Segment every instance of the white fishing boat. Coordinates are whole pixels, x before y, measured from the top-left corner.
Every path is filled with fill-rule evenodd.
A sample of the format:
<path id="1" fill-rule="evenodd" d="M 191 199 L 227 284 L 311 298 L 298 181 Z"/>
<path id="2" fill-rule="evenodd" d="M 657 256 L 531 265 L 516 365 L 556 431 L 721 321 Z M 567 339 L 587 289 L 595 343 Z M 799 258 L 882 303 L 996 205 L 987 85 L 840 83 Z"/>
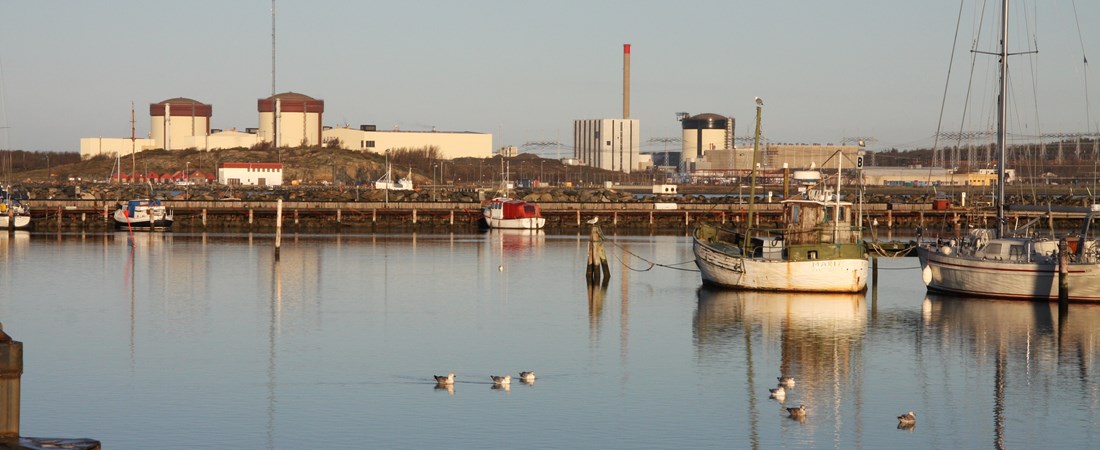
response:
<path id="1" fill-rule="evenodd" d="M 835 192 L 818 187 L 807 191 L 805 198 L 784 200 L 783 229 L 749 228 L 745 230 L 727 229 L 715 224 L 699 222 L 693 233 L 693 250 L 703 283 L 739 289 L 769 291 L 853 293 L 865 291 L 868 274 L 867 252 L 859 228 L 853 223 L 853 204 L 842 200 L 839 195 L 842 154 L 837 153 L 837 188 Z M 757 120 L 751 190 L 747 224 L 754 223 L 756 172 L 756 154 L 759 148 L 761 101 L 757 98 Z"/>
<path id="2" fill-rule="evenodd" d="M 541 214 L 541 210 L 537 204 L 518 199 L 499 197 L 485 202 L 482 206 L 483 222 L 488 228 L 501 229 L 542 229 L 547 221 Z"/>
<path id="3" fill-rule="evenodd" d="M 31 219 L 30 210 L 15 197 L 9 188 L 8 190 L 0 191 L 0 222 L 0 230 L 14 229 L 17 230 L 28 230 L 33 227 L 33 223 Z"/>
<path id="4" fill-rule="evenodd" d="M 385 175 L 376 180 L 374 184 L 375 189 L 384 190 L 414 190 L 414 184 L 411 178 L 411 167 L 408 177 L 404 177 L 394 181 L 390 167 L 387 164 L 387 169 Z"/>
<path id="5" fill-rule="evenodd" d="M 1049 212 L 1077 212 L 1084 218 L 1079 233 L 1060 245 L 1061 237 L 1037 237 L 1027 226 L 1016 230 L 1007 230 L 1005 195 L 1006 130 L 1005 125 L 1007 102 L 999 101 L 997 107 L 996 141 L 997 153 L 997 182 L 994 200 L 996 228 L 972 230 L 960 239 L 937 239 L 935 243 L 922 244 L 918 250 L 923 280 L 930 292 L 955 295 L 1043 301 L 1058 300 L 1064 286 L 1067 301 L 1100 302 L 1100 247 L 1095 239 L 1089 237 L 1089 227 L 1095 213 L 1100 210 L 1097 205 L 1087 208 L 1061 208 L 1049 206 L 1041 208 Z M 1003 0 L 1001 13 L 1000 66 L 997 98 L 1005 99 L 1007 94 L 1008 26 L 1009 22 L 1008 1 Z"/>
<path id="6" fill-rule="evenodd" d="M 170 230 L 174 217 L 173 212 L 160 203 L 158 199 L 133 199 L 124 204 L 120 204 L 113 217 L 116 229 L 124 230 L 165 231 Z"/>

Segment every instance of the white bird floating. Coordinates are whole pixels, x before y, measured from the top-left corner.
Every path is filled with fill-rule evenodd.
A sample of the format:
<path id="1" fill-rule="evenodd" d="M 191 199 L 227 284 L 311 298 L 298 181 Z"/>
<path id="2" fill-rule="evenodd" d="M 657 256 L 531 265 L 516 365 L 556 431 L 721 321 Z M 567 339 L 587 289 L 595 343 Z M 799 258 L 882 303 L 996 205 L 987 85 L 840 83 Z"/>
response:
<path id="1" fill-rule="evenodd" d="M 792 389 L 795 385 L 795 378 L 788 376 L 781 376 L 777 377 L 780 386 L 784 386 Z"/>
<path id="2" fill-rule="evenodd" d="M 519 377 L 523 383 L 530 383 L 534 382 L 535 378 L 535 371 L 522 371 L 519 373 Z"/>
<path id="3" fill-rule="evenodd" d="M 785 397 L 785 389 L 782 385 L 778 387 L 773 389 L 769 389 L 770 395 L 770 397 L 775 398 L 781 398 Z"/>
<path id="4" fill-rule="evenodd" d="M 510 385 L 511 379 L 511 375 L 498 376 L 494 376 L 490 376 L 493 381 L 495 385 Z"/>
<path id="5" fill-rule="evenodd" d="M 908 413 L 898 416 L 899 425 L 911 425 L 915 423 L 915 412 L 911 411 L 906 412 Z"/>

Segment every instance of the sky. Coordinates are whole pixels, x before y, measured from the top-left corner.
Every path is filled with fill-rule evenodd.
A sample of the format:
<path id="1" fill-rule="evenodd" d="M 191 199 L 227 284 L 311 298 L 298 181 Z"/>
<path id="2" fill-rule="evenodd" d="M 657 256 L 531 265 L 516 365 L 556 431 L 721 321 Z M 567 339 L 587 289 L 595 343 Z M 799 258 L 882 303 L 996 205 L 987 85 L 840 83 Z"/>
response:
<path id="1" fill-rule="evenodd" d="M 978 35 L 979 10 L 992 11 L 998 2 L 946 0 L 862 0 L 802 1 L 696 0 L 691 2 L 604 0 L 488 0 L 446 1 L 276 0 L 276 92 L 300 92 L 325 101 L 324 124 L 332 126 L 374 124 L 383 129 L 491 132 L 494 148 L 513 145 L 548 156 L 571 156 L 573 120 L 622 117 L 623 43 L 631 44 L 631 118 L 640 119 L 642 151 L 662 151 L 671 145 L 651 140 L 681 136 L 677 113 L 714 113 L 736 117 L 736 136 L 751 137 L 756 95 L 764 99 L 763 130 L 769 143 L 839 143 L 845 138 L 868 137 L 871 150 L 931 148 L 936 131 L 989 128 L 992 100 L 995 57 L 971 55 L 973 41 L 984 51 L 997 51 L 988 21 Z M 0 0 L 0 146 L 11 149 L 78 152 L 80 137 L 130 137 L 131 102 L 135 107 L 137 137 L 149 135 L 149 104 L 184 96 L 213 105 L 212 128 L 258 127 L 257 100 L 272 95 L 271 0 L 102 1 Z M 1039 55 L 1012 57 L 1012 98 L 1038 98 L 1036 105 L 1013 109 L 1011 122 L 1020 129 L 1047 132 L 1096 132 L 1100 118 L 1100 77 L 1082 59 L 1100 60 L 1100 2 L 1089 0 L 1049 0 L 1017 9 L 1020 36 L 1010 35 L 1010 51 L 1026 51 L 1038 45 Z M 562 148 L 528 146 L 529 142 L 562 142 Z"/>

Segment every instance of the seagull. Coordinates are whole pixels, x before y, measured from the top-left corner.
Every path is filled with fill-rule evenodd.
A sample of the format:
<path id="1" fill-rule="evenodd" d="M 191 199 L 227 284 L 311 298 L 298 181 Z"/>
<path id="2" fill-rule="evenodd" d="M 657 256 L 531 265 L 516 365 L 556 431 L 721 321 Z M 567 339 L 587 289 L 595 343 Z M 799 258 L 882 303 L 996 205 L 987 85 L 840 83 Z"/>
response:
<path id="1" fill-rule="evenodd" d="M 779 387 L 773 389 L 769 389 L 770 395 L 770 397 L 775 398 L 781 398 L 785 397 L 785 390 L 783 386 L 779 386 Z"/>
<path id="2" fill-rule="evenodd" d="M 915 413 L 912 411 L 910 411 L 905 414 L 898 416 L 899 425 L 911 425 L 915 424 Z"/>
<path id="3" fill-rule="evenodd" d="M 511 379 L 511 375 L 498 376 L 494 376 L 490 376 L 493 381 L 495 385 L 510 385 Z"/>
<path id="4" fill-rule="evenodd" d="M 533 383 L 535 379 L 535 371 L 522 371 L 519 373 L 519 377 L 523 383 Z"/>
<path id="5" fill-rule="evenodd" d="M 787 408 L 787 413 L 788 411 L 790 417 L 796 419 L 801 419 L 805 418 L 806 412 L 806 408 L 803 404 L 796 408 Z"/>
<path id="6" fill-rule="evenodd" d="M 755 103 L 759 106 L 763 106 L 763 101 L 759 96 L 755 97 Z"/>
<path id="7" fill-rule="evenodd" d="M 498 267 L 498 271 L 502 271 L 501 272 L 504 270 L 503 265 L 499 265 Z"/>
<path id="8" fill-rule="evenodd" d="M 597 223 L 600 217 L 596 216 L 586 222 L 589 224 L 591 224 L 593 225 Z"/>
<path id="9" fill-rule="evenodd" d="M 781 376 L 777 378 L 779 382 L 779 386 L 784 386 L 792 389 L 795 385 L 795 378 L 788 376 Z"/>
<path id="10" fill-rule="evenodd" d="M 451 371 L 447 376 L 443 376 L 435 375 L 434 377 L 437 383 L 441 385 L 454 385 L 455 374 Z"/>

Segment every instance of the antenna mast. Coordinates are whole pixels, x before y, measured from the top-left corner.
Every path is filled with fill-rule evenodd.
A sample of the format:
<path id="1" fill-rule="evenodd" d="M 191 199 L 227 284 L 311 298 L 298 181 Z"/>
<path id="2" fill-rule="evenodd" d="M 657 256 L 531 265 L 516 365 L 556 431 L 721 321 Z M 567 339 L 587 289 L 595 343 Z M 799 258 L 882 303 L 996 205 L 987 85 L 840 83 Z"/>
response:
<path id="1" fill-rule="evenodd" d="M 276 77 L 275 79 L 276 71 L 276 29 L 275 14 L 276 16 L 275 0 L 272 0 L 271 12 L 272 20 L 272 26 L 271 43 L 272 47 L 271 54 L 272 62 L 271 73 L 272 88 L 271 86 L 272 96 L 276 95 Z"/>

